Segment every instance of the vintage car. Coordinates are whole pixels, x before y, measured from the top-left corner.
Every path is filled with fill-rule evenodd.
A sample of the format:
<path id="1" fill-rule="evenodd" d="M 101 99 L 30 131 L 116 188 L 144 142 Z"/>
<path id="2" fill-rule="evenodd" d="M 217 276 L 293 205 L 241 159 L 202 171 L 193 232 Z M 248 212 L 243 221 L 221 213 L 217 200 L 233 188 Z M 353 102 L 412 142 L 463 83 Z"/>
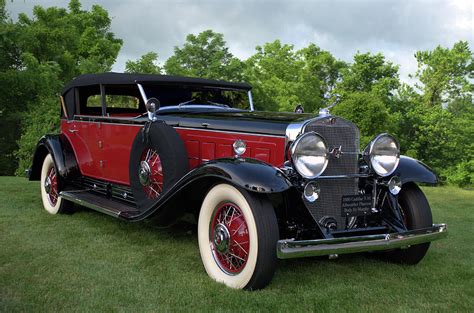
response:
<path id="1" fill-rule="evenodd" d="M 205 269 L 211 278 L 232 288 L 257 289 L 265 287 L 272 279 L 278 259 L 318 256 L 336 257 L 347 253 L 368 252 L 394 262 L 416 264 L 425 256 L 431 241 L 444 237 L 447 233 L 446 224 L 433 224 L 430 206 L 417 183 L 436 184 L 438 178 L 426 165 L 409 157 L 401 156 L 398 141 L 388 133 L 379 134 L 361 151 L 359 129 L 350 121 L 331 115 L 328 108 L 321 109 L 318 115 L 293 113 L 259 112 L 254 110 L 250 85 L 205 79 L 154 75 L 106 73 L 79 76 L 64 87 L 61 97 L 61 133 L 42 136 L 37 146 L 29 174 L 29 180 L 40 180 L 43 207 L 51 214 L 70 212 L 74 203 L 128 221 L 139 221 L 150 218 L 163 227 L 185 217 L 195 217 L 200 255 Z"/>

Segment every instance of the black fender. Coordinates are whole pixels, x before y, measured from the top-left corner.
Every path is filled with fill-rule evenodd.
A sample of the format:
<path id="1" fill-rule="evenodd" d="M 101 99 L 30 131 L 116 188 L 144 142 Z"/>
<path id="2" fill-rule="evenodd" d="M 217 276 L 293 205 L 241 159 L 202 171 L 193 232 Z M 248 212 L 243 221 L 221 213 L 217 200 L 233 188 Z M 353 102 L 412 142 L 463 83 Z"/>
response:
<path id="1" fill-rule="evenodd" d="M 396 176 L 400 177 L 402 184 L 405 184 L 410 182 L 432 184 L 437 184 L 438 180 L 437 175 L 426 165 L 420 161 L 407 156 L 402 155 L 398 166 L 394 173 L 389 177 Z"/>
<path id="2" fill-rule="evenodd" d="M 167 216 L 171 216 L 175 217 L 179 215 L 174 206 L 166 206 L 167 203 L 180 198 L 191 197 L 186 193 L 187 187 L 198 186 L 206 186 L 206 183 L 210 183 L 225 182 L 252 192 L 268 194 L 284 192 L 293 186 L 284 173 L 279 169 L 269 164 L 255 159 L 247 158 L 224 158 L 213 160 L 205 163 L 190 171 L 184 176 L 172 187 L 160 196 L 157 201 L 139 215 L 134 217 L 120 216 L 123 218 L 138 221 L 157 214 Z M 162 210 L 166 210 L 174 210 L 173 214 L 168 214 Z M 180 195 L 182 190 L 185 194 L 184 197 Z M 204 194 L 199 195 L 204 197 Z"/>
<path id="3" fill-rule="evenodd" d="M 51 154 L 60 177 L 64 178 L 68 178 L 79 175 L 80 171 L 78 165 L 74 152 L 69 141 L 64 135 L 54 134 L 49 134 L 41 137 L 36 147 L 33 158 L 32 166 L 29 171 L 29 181 L 40 180 L 42 164 L 44 159 L 48 153 Z"/>
<path id="4" fill-rule="evenodd" d="M 224 158 L 208 162 L 195 169 L 190 176 L 194 178 L 199 177 L 204 177 L 209 176 L 218 177 L 234 185 L 253 192 L 262 193 L 278 193 L 288 190 L 292 185 L 286 176 L 280 169 L 261 161 L 249 158 Z"/>

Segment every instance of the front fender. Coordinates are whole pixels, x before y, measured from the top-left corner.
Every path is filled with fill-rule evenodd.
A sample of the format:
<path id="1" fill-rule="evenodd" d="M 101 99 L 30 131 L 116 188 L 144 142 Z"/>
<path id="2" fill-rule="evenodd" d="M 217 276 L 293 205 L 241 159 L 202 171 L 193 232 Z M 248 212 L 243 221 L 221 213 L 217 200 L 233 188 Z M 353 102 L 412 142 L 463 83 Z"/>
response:
<path id="1" fill-rule="evenodd" d="M 223 158 L 207 162 L 192 170 L 180 179 L 176 184 L 163 194 L 160 197 L 157 201 L 139 215 L 131 217 L 121 215 L 122 218 L 130 220 L 138 221 L 157 214 L 164 215 L 167 213 L 162 210 L 169 201 L 180 198 L 180 192 L 195 184 L 204 185 L 208 182 L 224 181 L 252 192 L 263 193 L 277 193 L 284 192 L 293 186 L 286 176 L 280 169 L 261 161 L 248 158 Z M 166 217 L 171 220 L 180 212 L 174 212 L 173 217 Z"/>
<path id="2" fill-rule="evenodd" d="M 255 159 L 245 158 L 225 158 L 214 160 L 206 163 L 195 169 L 192 173 L 189 178 L 192 179 L 197 177 L 208 176 L 218 177 L 228 181 L 235 185 L 253 192 L 264 193 L 273 193 L 282 192 L 289 189 L 292 185 L 283 173 L 277 168 L 264 162 Z"/>
<path id="3" fill-rule="evenodd" d="M 33 158 L 32 168 L 29 171 L 29 180 L 39 180 L 41 175 L 41 169 L 44 159 L 48 153 L 52 155 L 56 168 L 60 176 L 64 178 L 79 174 L 79 169 L 74 152 L 68 140 L 62 135 L 54 134 L 50 134 L 42 137 L 37 144 Z"/>
<path id="4" fill-rule="evenodd" d="M 401 180 L 402 184 L 410 182 L 422 183 L 433 184 L 437 184 L 438 179 L 435 173 L 426 165 L 420 161 L 406 156 L 401 156 L 399 165 L 395 171 L 391 176 L 399 176 Z"/>

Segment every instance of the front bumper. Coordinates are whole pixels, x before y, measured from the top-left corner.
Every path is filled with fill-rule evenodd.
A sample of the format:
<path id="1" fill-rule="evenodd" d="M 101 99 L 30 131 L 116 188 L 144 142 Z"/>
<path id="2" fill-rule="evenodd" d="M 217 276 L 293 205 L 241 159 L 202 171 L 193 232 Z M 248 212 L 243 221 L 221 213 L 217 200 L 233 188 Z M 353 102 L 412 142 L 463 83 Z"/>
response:
<path id="1" fill-rule="evenodd" d="M 277 256 L 281 259 L 297 258 L 315 256 L 333 255 L 393 249 L 404 248 L 414 245 L 429 242 L 443 238 L 447 236 L 447 224 L 435 224 L 431 227 L 397 233 L 371 235 L 337 238 L 294 241 L 290 239 L 279 240 L 277 244 Z"/>

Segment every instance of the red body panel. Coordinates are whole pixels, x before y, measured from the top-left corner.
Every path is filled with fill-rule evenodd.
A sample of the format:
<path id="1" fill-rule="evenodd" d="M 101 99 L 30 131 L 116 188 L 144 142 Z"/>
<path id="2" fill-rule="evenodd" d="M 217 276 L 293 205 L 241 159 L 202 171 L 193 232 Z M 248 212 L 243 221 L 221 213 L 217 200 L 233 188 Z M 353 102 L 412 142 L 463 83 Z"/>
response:
<path id="1" fill-rule="evenodd" d="M 61 125 L 62 132 L 70 141 L 76 156 L 82 175 L 125 185 L 129 185 L 129 160 L 131 147 L 137 133 L 143 126 L 138 124 L 122 124 L 115 122 L 108 123 L 104 122 L 68 121 L 62 120 Z M 246 141 L 247 147 L 244 157 L 254 158 L 279 167 L 284 163 L 285 149 L 285 138 L 281 136 L 273 136 L 222 131 L 196 129 L 176 127 L 176 130 L 184 142 L 188 155 L 191 170 L 204 162 L 219 158 L 234 156 L 232 145 L 235 140 L 240 139 Z"/>

